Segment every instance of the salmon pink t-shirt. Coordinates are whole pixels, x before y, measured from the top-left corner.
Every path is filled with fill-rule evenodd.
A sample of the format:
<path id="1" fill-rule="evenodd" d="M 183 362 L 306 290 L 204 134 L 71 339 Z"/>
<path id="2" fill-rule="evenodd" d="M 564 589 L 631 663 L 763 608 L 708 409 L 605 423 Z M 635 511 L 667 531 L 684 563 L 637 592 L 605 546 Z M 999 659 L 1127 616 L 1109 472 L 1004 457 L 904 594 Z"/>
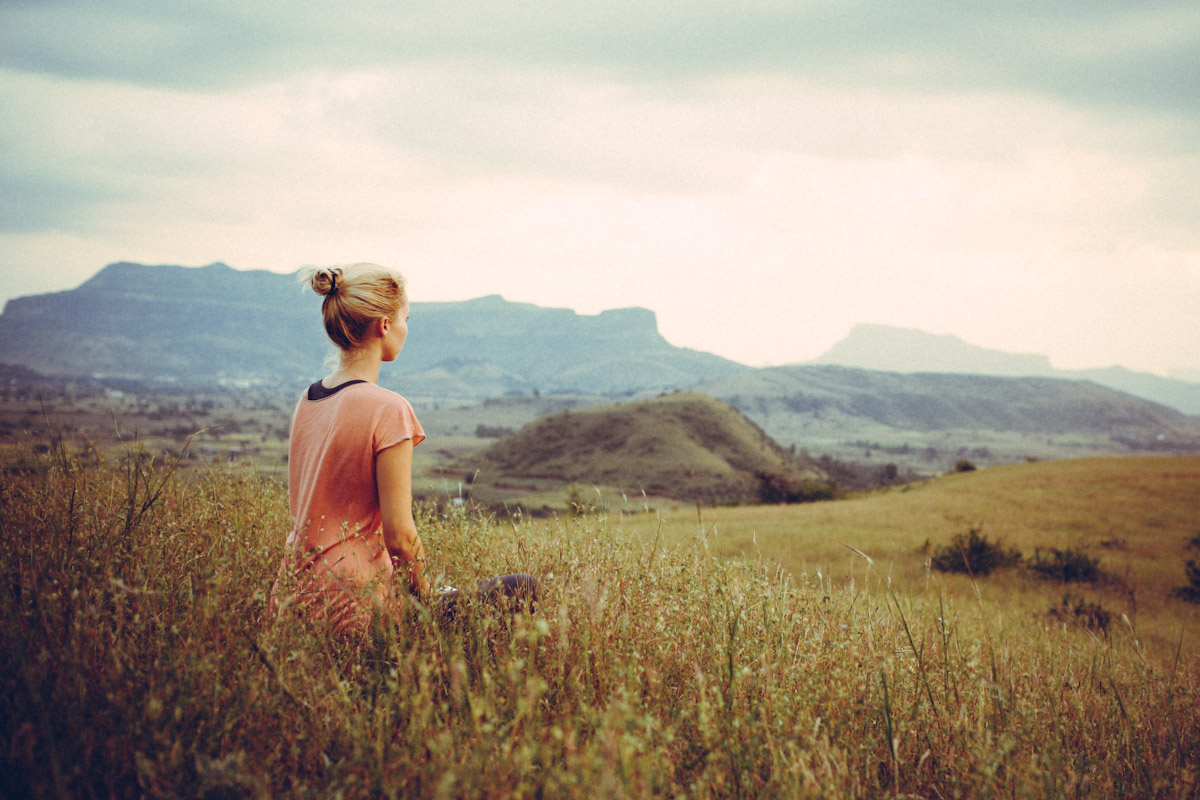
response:
<path id="1" fill-rule="evenodd" d="M 289 502 L 292 525 L 274 595 L 278 603 L 285 603 L 285 581 L 294 592 L 292 597 L 310 618 L 327 619 L 340 629 L 352 629 L 368 621 L 375 606 L 390 604 L 393 566 L 384 542 L 374 460 L 381 451 L 411 439 L 414 446 L 426 438 L 410 404 L 398 394 L 367 382 L 354 382 L 326 391 L 321 399 L 300 398 L 292 417 L 289 452 Z"/>

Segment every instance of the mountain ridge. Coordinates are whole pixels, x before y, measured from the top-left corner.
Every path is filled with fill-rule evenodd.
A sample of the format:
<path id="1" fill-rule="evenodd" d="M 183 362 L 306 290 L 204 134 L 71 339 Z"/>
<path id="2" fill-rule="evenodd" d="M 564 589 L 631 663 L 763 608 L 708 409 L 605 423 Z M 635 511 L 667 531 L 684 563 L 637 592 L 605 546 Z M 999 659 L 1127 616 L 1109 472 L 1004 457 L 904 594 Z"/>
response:
<path id="1" fill-rule="evenodd" d="M 290 275 L 263 271 L 240 271 L 219 262 L 204 267 L 152 266 L 116 261 L 73 290 L 10 299 L 0 315 L 0 362 L 29 367 L 46 374 L 105 375 L 147 380 L 305 385 L 324 373 L 323 361 L 333 350 L 322 329 L 319 298 Z M 677 388 L 682 381 L 733 373 L 747 367 L 714 355 L 672 345 L 659 333 L 655 312 L 639 308 L 612 309 L 593 315 L 508 301 L 497 294 L 464 301 L 412 302 L 413 322 L 403 358 L 380 378 L 383 384 L 412 396 L 476 401 L 505 392 L 566 389 L 603 392 Z M 638 352 L 638 361 L 629 362 L 629 352 Z"/>
<path id="2" fill-rule="evenodd" d="M 994 350 L 971 344 L 954 334 L 936 334 L 916 329 L 872 323 L 859 323 L 844 337 L 811 363 L 837 365 L 892 372 L 940 372 L 1024 376 L 1047 376 L 1055 371 L 1047 356 Z"/>
<path id="3" fill-rule="evenodd" d="M 944 429 L 1018 431 L 1053 435 L 1074 432 L 1121 435 L 1149 430 L 1183 439 L 1200 435 L 1200 420 L 1168 407 L 1108 389 L 1088 381 L 1073 381 L 1041 376 L 1016 377 L 945 373 L 899 373 L 823 364 L 765 368 L 751 377 L 719 378 L 701 382 L 695 388 L 724 401 L 750 415 L 769 415 L 773 409 L 808 415 L 865 419 L 898 430 L 929 431 Z"/>
<path id="4" fill-rule="evenodd" d="M 897 450 L 896 459 L 920 452 L 990 449 L 989 461 L 1081 453 L 1194 452 L 1200 445 L 1200 418 L 1079 376 L 994 376 L 954 373 L 908 373 L 817 364 L 755 369 L 713 355 L 671 345 L 659 334 L 655 313 L 642 308 L 613 309 L 594 315 L 507 301 L 497 294 L 463 301 L 414 303 L 409 338 L 401 359 L 381 372 L 381 383 L 423 408 L 475 406 L 490 398 L 561 394 L 583 397 L 594 403 L 643 398 L 678 389 L 702 391 L 737 408 L 779 443 L 798 448 L 818 447 L 842 460 Z M 278 389 L 292 397 L 329 369 L 321 362 L 332 350 L 320 325 L 320 299 L 290 275 L 261 271 L 241 272 L 219 262 L 203 268 L 152 267 L 122 262 L 107 267 L 76 290 L 10 300 L 0 317 L 0 361 L 46 373 L 138 377 L 175 389 L 232 387 Z M 977 354 L 979 348 L 942 336 L 941 346 Z M 1045 360 L 1018 356 L 1020 363 L 1037 366 Z M 1114 371 L 1109 380 L 1128 379 L 1128 371 Z"/>
<path id="5" fill-rule="evenodd" d="M 971 374 L 1016 377 L 1042 377 L 1090 381 L 1106 387 L 1166 405 L 1189 415 L 1200 415 L 1200 384 L 1136 371 L 1120 366 L 1078 370 L 1056 369 L 1045 355 L 1013 353 L 973 345 L 954 335 L 928 333 L 920 330 L 872 323 L 854 325 L 849 334 L 809 364 L 835 365 L 887 372 Z"/>

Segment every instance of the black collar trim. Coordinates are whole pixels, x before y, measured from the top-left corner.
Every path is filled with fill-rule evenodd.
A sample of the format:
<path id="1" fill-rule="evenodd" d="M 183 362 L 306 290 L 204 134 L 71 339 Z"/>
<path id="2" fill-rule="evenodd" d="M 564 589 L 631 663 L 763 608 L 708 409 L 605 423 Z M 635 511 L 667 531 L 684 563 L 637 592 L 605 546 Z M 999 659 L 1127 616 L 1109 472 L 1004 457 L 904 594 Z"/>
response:
<path id="1" fill-rule="evenodd" d="M 327 398 L 335 394 L 345 388 L 355 384 L 366 383 L 364 379 L 355 379 L 343 383 L 333 388 L 326 388 L 320 380 L 309 386 L 306 395 L 308 400 L 319 400 Z"/>

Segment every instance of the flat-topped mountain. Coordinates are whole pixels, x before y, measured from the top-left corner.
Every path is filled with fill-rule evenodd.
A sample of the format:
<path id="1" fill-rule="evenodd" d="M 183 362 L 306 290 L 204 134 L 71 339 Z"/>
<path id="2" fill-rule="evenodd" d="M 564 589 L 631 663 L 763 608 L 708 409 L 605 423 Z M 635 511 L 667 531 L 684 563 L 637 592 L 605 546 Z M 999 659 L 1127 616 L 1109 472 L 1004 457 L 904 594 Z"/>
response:
<path id="1" fill-rule="evenodd" d="M 74 290 L 10 299 L 0 317 L 0 361 L 28 366 L 46 374 L 81 376 L 101 375 L 152 381 L 167 380 L 198 384 L 245 380 L 260 382 L 293 381 L 321 368 L 323 331 L 318 310 L 304 298 L 294 278 L 265 271 L 237 271 L 223 264 L 194 268 L 116 263 L 108 266 Z"/>
<path id="2" fill-rule="evenodd" d="M 923 331 L 875 324 L 859 324 L 845 337 L 812 363 L 837 365 L 880 371 L 907 373 L 927 372 L 1022 377 L 1051 377 L 1069 380 L 1086 380 L 1162 404 L 1191 415 L 1200 415 L 1200 383 L 1132 371 L 1121 367 L 1081 370 L 1062 370 L 1054 368 L 1048 358 L 1042 355 L 1008 353 L 972 345 L 956 336 L 931 334 Z"/>
<path id="3" fill-rule="evenodd" d="M 919 330 L 876 324 L 857 324 L 850 333 L 813 362 L 817 364 L 832 364 L 880 371 L 901 372 L 963 373 L 1015 376 L 1048 376 L 1055 372 L 1048 358 L 1042 355 L 1009 353 L 971 345 L 957 336 L 932 334 Z"/>
<path id="4" fill-rule="evenodd" d="M 154 381 L 168 380 L 192 384 L 233 383 L 304 385 L 326 372 L 323 361 L 333 350 L 321 328 L 320 298 L 290 276 L 266 271 L 238 271 L 220 263 L 197 268 L 119 263 L 109 265 L 75 290 L 11 299 L 0 316 L 0 362 L 30 367 L 42 373 L 87 376 L 99 374 Z M 593 316 L 505 300 L 496 295 L 462 302 L 413 302 L 409 338 L 402 358 L 380 376 L 383 384 L 414 397 L 478 400 L 508 392 L 561 389 L 609 393 L 640 389 L 669 389 L 745 368 L 716 356 L 670 345 L 659 333 L 654 312 L 638 308 L 609 310 Z"/>
<path id="5" fill-rule="evenodd" d="M 643 308 L 613 309 L 590 317 L 567 309 L 545 308 L 530 304 L 509 302 L 496 295 L 460 302 L 414 303 L 409 342 L 398 365 L 405 394 L 427 395 L 494 396 L 510 391 L 561 390 L 609 394 L 633 390 L 661 390 L 685 387 L 701 376 L 714 377 L 738 372 L 748 368 L 717 356 L 671 345 L 658 332 L 656 314 Z"/>
<path id="6" fill-rule="evenodd" d="M 536 420 L 507 438 L 464 460 L 460 467 L 478 471 L 485 480 L 532 478 L 620 487 L 629 494 L 645 493 L 690 500 L 738 502 L 759 498 L 763 476 L 794 487 L 823 477 L 818 469 L 801 464 L 736 409 L 707 395 L 682 391 L 647 400 L 561 412 Z"/>
<path id="7" fill-rule="evenodd" d="M 654 313 L 637 307 L 586 315 L 488 296 L 460 302 L 413 303 L 408 342 L 400 358 L 381 372 L 381 382 L 423 407 L 449 403 L 468 405 L 499 396 L 558 392 L 589 396 L 594 402 L 679 389 L 699 390 L 734 405 L 779 442 L 857 459 L 884 449 L 913 448 L 943 452 L 988 446 L 993 461 L 1026 455 L 1060 457 L 1063 435 L 1097 452 L 1194 452 L 1200 445 L 1200 420 L 1144 398 L 1146 391 L 1100 386 L 1128 380 L 1146 388 L 1145 377 L 1120 369 L 1106 371 L 1104 380 L 1092 373 L 1054 373 L 1049 376 L 983 375 L 988 370 L 1022 373 L 1047 368 L 1044 357 L 989 353 L 957 340 L 909 331 L 895 337 L 877 326 L 859 329 L 852 343 L 834 350 L 839 358 L 877 359 L 888 371 L 816 365 L 754 369 L 708 354 L 672 346 L 659 334 Z M 0 317 L 0 364 L 81 379 L 97 375 L 191 388 L 223 385 L 277 387 L 292 396 L 329 370 L 323 362 L 333 351 L 320 325 L 320 298 L 292 276 L 263 271 L 239 271 L 222 264 L 193 268 L 122 263 L 108 266 L 75 290 L 10 300 Z M 1200 386 L 1164 378 L 1161 385 L 1184 390 L 1173 404 L 1178 409 Z M 919 361 L 922 341 L 941 354 Z M 905 366 L 941 371 L 907 373 Z M 887 341 L 908 343 L 887 351 Z"/>

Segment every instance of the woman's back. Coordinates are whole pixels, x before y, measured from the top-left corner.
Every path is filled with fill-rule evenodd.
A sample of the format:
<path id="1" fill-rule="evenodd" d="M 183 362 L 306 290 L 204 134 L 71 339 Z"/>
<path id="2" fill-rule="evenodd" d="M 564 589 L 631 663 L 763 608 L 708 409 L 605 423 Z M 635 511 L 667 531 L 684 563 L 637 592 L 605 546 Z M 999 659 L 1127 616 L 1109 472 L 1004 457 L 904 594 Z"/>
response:
<path id="1" fill-rule="evenodd" d="M 430 585 L 425 576 L 425 553 L 412 514 L 411 470 L 413 448 L 426 437 L 410 405 L 402 396 L 377 386 L 380 364 L 394 360 L 406 341 L 409 307 L 401 276 L 376 265 L 360 264 L 345 268 L 311 269 L 305 274 L 315 292 L 326 296 L 321 307 L 327 333 L 341 351 L 339 369 L 313 385 L 298 402 L 292 418 L 289 453 L 289 501 L 292 524 L 272 598 L 277 608 L 295 606 L 307 619 L 324 620 L 345 633 L 362 632 L 374 613 L 395 611 L 396 594 L 404 589 L 423 599 L 432 599 Z M 483 582 L 476 596 L 486 602 L 502 596 L 534 599 L 537 582 L 528 576 L 507 576 Z M 440 597 L 440 606 L 452 615 L 457 612 L 458 592 Z M 397 568 L 402 569 L 403 581 L 393 579 Z"/>
<path id="2" fill-rule="evenodd" d="M 293 413 L 289 452 L 289 499 L 294 525 L 288 540 L 311 548 L 335 549 L 350 536 L 361 533 L 382 534 L 380 510 L 374 460 L 380 451 L 410 439 L 415 446 L 426 437 L 409 403 L 398 394 L 369 383 L 355 382 L 338 387 L 320 399 L 301 398 Z"/>

